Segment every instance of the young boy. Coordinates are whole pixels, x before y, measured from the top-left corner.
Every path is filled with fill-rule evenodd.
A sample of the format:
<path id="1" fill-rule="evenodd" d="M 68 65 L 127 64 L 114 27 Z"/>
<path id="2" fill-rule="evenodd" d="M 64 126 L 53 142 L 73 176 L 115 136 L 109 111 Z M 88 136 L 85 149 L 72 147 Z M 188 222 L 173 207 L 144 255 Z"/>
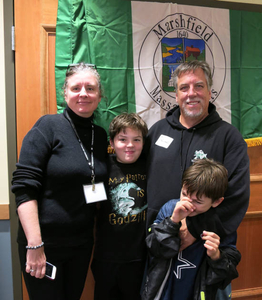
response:
<path id="1" fill-rule="evenodd" d="M 146 123 L 142 120 L 140 116 L 134 113 L 123 113 L 112 120 L 109 128 L 110 142 L 111 146 L 115 151 L 115 155 L 110 156 L 108 170 L 109 168 L 108 196 L 109 200 L 101 202 L 97 223 L 96 241 L 92 269 L 95 281 L 95 291 L 94 300 L 100 300 L 114 299 L 137 300 L 141 299 L 140 293 L 145 264 L 146 254 L 145 236 L 146 232 L 145 228 L 147 203 L 146 198 L 146 167 L 145 162 L 140 156 L 148 130 Z"/>
<path id="2" fill-rule="evenodd" d="M 175 200 L 171 200 L 164 205 L 158 213 L 156 221 L 149 229 L 150 233 L 146 239 L 147 246 L 152 256 L 148 267 L 142 299 L 145 300 L 153 299 L 170 300 L 197 300 L 201 299 L 214 300 L 218 288 L 223 289 L 235 278 L 239 276 L 236 267 L 240 260 L 241 256 L 239 252 L 235 247 L 235 235 L 227 237 L 224 242 L 220 244 L 220 237 L 214 232 L 204 230 L 199 240 L 196 240 L 193 244 L 182 251 L 179 251 L 180 245 L 179 230 L 186 217 L 192 217 L 210 210 L 214 212 L 213 216 L 216 217 L 215 208 L 224 200 L 223 196 L 227 188 L 228 179 L 227 171 L 223 165 L 212 160 L 206 159 L 196 160 L 183 174 L 180 199 Z"/>

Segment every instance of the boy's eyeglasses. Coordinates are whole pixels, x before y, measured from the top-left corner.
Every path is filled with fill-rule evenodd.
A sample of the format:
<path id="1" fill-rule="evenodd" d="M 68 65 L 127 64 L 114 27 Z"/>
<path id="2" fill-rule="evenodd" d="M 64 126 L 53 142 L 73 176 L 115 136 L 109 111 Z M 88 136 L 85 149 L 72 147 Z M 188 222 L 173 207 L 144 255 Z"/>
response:
<path id="1" fill-rule="evenodd" d="M 67 67 L 67 72 L 70 68 L 78 66 L 82 63 L 76 63 L 72 64 L 69 64 Z M 95 69 L 97 69 L 96 65 L 94 64 L 84 63 L 85 66 L 88 67 Z"/>

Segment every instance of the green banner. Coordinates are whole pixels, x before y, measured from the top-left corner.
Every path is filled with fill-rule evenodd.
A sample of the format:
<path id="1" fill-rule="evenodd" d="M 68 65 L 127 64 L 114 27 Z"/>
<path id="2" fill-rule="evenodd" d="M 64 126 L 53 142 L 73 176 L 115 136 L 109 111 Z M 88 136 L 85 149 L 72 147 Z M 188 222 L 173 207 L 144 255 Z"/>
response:
<path id="1" fill-rule="evenodd" d="M 58 7 L 56 34 L 56 81 L 58 112 L 62 112 L 64 105 L 64 101 L 62 87 L 64 82 L 66 69 L 69 64 L 74 63 L 83 62 L 95 64 L 100 75 L 104 92 L 104 96 L 99 105 L 95 120 L 98 124 L 102 126 L 107 130 L 110 122 L 115 116 L 124 111 L 129 112 L 135 112 L 134 79 L 133 71 L 131 11 L 131 2 L 119 0 L 102 0 L 94 1 L 86 0 L 82 1 L 60 0 Z"/>
<path id="2" fill-rule="evenodd" d="M 253 12 L 235 11 L 234 10 L 230 12 L 231 51 L 231 98 L 232 124 L 238 128 L 245 139 L 262 137 L 262 38 L 262 14 Z M 258 139 L 256 144 L 261 144 Z"/>
<path id="3" fill-rule="evenodd" d="M 99 105 L 96 117 L 96 122 L 107 130 L 110 122 L 115 116 L 124 111 L 129 112 L 138 112 L 149 125 L 164 117 L 167 111 L 175 105 L 175 94 L 171 82 L 172 73 L 177 65 L 177 61 L 172 61 L 173 57 L 181 55 L 179 62 L 188 51 L 199 53 L 199 59 L 205 58 L 212 67 L 214 83 L 212 98 L 222 118 L 237 127 L 245 139 L 257 138 L 250 145 L 261 144 L 262 130 L 262 14 L 260 13 L 212 8 L 142 1 L 111 0 L 59 0 L 58 8 L 56 34 L 56 83 L 58 112 L 62 112 L 64 105 L 64 100 L 62 88 L 64 82 L 67 66 L 72 63 L 84 62 L 95 64 L 101 77 L 102 85 L 104 89 L 104 97 Z M 174 49 L 180 49 L 176 54 Z"/>

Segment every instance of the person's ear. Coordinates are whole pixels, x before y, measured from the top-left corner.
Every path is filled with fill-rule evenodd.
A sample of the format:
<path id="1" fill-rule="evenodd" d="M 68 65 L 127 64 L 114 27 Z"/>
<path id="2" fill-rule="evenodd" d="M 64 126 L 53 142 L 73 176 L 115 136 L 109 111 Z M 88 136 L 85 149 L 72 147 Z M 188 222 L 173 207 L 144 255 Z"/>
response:
<path id="1" fill-rule="evenodd" d="M 110 145 L 114 150 L 114 143 L 110 138 L 109 143 L 110 141 Z"/>
<path id="2" fill-rule="evenodd" d="M 175 95 L 176 103 L 178 103 L 178 101 L 177 98 L 178 100 L 177 92 L 176 90 Z"/>
<path id="3" fill-rule="evenodd" d="M 66 102 L 67 104 L 67 92 L 68 91 L 64 90 L 63 95 L 64 95 L 64 99 Z"/>
<path id="4" fill-rule="evenodd" d="M 213 202 L 211 206 L 214 208 L 218 206 L 220 204 L 221 204 L 224 199 L 224 197 L 222 197 L 218 199 Z"/>

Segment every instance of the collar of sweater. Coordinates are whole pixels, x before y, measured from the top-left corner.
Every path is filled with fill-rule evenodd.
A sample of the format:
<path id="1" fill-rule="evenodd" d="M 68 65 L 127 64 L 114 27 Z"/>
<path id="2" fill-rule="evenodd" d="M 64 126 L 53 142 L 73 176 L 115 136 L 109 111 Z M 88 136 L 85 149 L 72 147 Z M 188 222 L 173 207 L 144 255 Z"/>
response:
<path id="1" fill-rule="evenodd" d="M 76 127 L 83 127 L 87 128 L 92 126 L 91 125 L 93 120 L 93 114 L 91 117 L 87 118 L 82 117 L 76 114 L 67 106 L 66 107 L 64 111 L 64 115 L 65 115 L 66 110 L 72 121 Z"/>

